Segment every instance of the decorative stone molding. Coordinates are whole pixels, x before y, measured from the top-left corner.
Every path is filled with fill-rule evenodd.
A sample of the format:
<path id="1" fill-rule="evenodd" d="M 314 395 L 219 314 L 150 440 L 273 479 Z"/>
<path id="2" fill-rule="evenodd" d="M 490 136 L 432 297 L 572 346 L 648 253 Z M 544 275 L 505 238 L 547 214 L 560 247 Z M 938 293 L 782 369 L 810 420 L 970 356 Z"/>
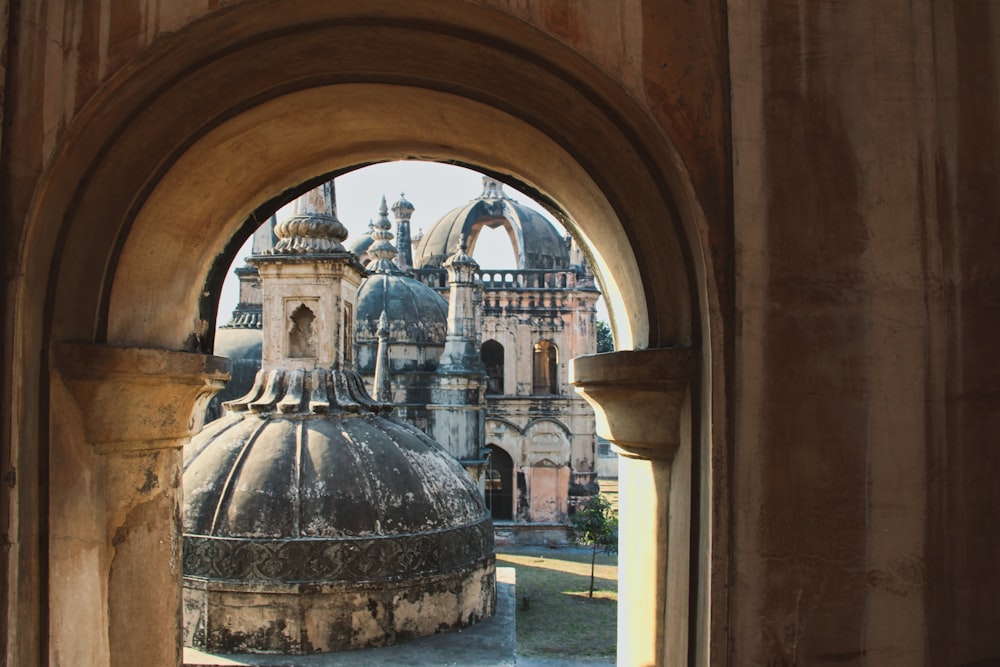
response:
<path id="1" fill-rule="evenodd" d="M 403 576 L 430 575 L 479 566 L 483 560 L 493 558 L 494 550 L 491 519 L 487 518 L 463 527 L 394 536 L 299 539 L 256 539 L 185 535 L 184 576 L 214 580 L 260 583 L 364 583 L 390 581 Z"/>
<path id="2" fill-rule="evenodd" d="M 86 343 L 60 343 L 55 346 L 54 365 L 82 411 L 87 439 L 99 453 L 154 450 L 181 446 L 200 425 L 195 407 L 204 404 L 229 380 L 229 360 L 221 357 L 173 351 L 123 347 Z"/>
<path id="3" fill-rule="evenodd" d="M 612 442 L 619 453 L 627 457 L 671 461 L 681 442 L 684 405 L 696 374 L 697 364 L 693 349 L 688 348 L 663 348 L 634 351 L 624 351 L 584 356 L 570 361 L 570 382 L 595 409 L 597 433 Z"/>

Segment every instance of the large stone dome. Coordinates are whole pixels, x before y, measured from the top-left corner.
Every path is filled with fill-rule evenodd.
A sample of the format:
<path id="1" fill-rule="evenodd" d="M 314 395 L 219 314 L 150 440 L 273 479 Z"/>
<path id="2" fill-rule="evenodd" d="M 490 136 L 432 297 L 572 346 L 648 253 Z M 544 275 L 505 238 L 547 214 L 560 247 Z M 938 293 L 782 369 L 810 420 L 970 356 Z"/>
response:
<path id="1" fill-rule="evenodd" d="M 518 267 L 486 267 L 491 268 L 516 268 L 522 270 L 553 270 L 570 268 L 569 250 L 563 237 L 551 222 L 538 212 L 507 197 L 500 182 L 488 176 L 483 176 L 484 189 L 479 197 L 447 213 L 429 229 L 420 241 L 414 261 L 416 268 L 440 268 L 448 257 L 454 252 L 463 238 L 467 239 L 469 254 L 473 252 L 481 227 L 505 227 L 510 236 L 518 261 Z"/>
<path id="2" fill-rule="evenodd" d="M 382 415 L 392 407 L 372 402 L 356 374 L 321 370 L 261 371 L 249 395 L 228 405 L 229 414 L 207 427 L 187 448 L 184 476 L 185 643 L 225 652 L 263 651 L 303 653 L 380 645 L 470 624 L 492 614 L 494 557 L 492 525 L 480 493 L 456 460 L 416 428 Z"/>

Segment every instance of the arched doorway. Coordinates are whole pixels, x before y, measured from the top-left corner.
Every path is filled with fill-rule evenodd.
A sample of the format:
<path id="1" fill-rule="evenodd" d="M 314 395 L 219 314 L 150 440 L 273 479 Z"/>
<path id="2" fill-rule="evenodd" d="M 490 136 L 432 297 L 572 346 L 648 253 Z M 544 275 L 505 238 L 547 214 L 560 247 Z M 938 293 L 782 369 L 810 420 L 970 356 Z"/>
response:
<path id="1" fill-rule="evenodd" d="M 253 225 L 288 197 L 338 172 L 373 161 L 418 157 L 473 165 L 539 195 L 580 238 L 610 299 L 620 348 L 688 347 L 700 343 L 706 277 L 696 239 L 697 208 L 687 196 L 687 177 L 661 132 L 614 81 L 566 46 L 526 24 L 487 7 L 455 1 L 435 19 L 416 21 L 396 4 L 390 18 L 359 3 L 307 3 L 293 16 L 266 2 L 205 19 L 160 40 L 143 67 L 122 75 L 75 120 L 31 212 L 17 299 L 22 318 L 15 373 L 28 397 L 17 422 L 34 431 L 42 446 L 18 459 L 40 472 L 23 482 L 44 490 L 16 557 L 23 573 L 36 573 L 40 589 L 18 601 L 19 628 L 37 627 L 36 645 L 74 646 L 70 636 L 51 632 L 78 616 L 89 619 L 75 636 L 112 636 L 104 647 L 83 643 L 80 649 L 130 659 L 154 648 L 161 660 L 174 642 L 170 615 L 143 609 L 137 564 L 146 560 L 160 583 L 169 588 L 172 552 L 165 546 L 160 561 L 146 558 L 157 544 L 169 545 L 179 532 L 169 508 L 176 502 L 176 445 L 126 429 L 100 436 L 87 419 L 124 408 L 111 393 L 90 393 L 95 403 L 83 411 L 68 375 L 74 360 L 53 353 L 63 341 L 91 341 L 107 352 L 104 370 L 77 368 L 78 373 L 111 377 L 124 349 L 140 348 L 145 376 L 134 396 L 182 427 L 190 419 L 175 396 L 157 390 L 158 383 L 182 385 L 212 347 L 214 297 L 225 268 Z M 159 511 L 142 515 L 137 496 L 111 497 L 98 482 L 108 476 L 127 489 L 163 494 Z M 117 559 L 109 575 L 97 568 L 71 568 L 81 543 L 98 563 Z M 48 506 L 91 508 L 85 529 L 56 512 L 50 520 Z M 67 576 L 83 597 L 51 596 L 45 582 Z M 656 616 L 642 600 L 626 605 L 637 617 Z M 114 626 L 128 617 L 149 631 L 135 634 Z M 31 601 L 52 599 L 42 624 L 31 624 L 41 608 Z M 702 523 L 706 518 L 693 496 L 684 510 Z M 666 573 L 652 571 L 657 591 L 665 588 Z M 697 595 L 691 597 L 692 615 L 705 614 Z M 147 448 L 126 458 L 124 442 Z M 65 461 L 93 475 L 69 475 Z M 695 402 L 695 419 L 705 419 L 705 405 Z M 675 539 L 671 549 L 700 549 Z M 193 371 L 176 374 L 174 367 L 190 362 Z M 657 539 L 637 533 L 635 539 L 655 544 Z M 57 423 L 48 414 L 72 415 Z M 699 388 L 708 394 L 707 374 Z"/>
<path id="2" fill-rule="evenodd" d="M 558 349 L 551 341 L 542 340 L 533 345 L 533 394 L 558 394 L 557 366 L 558 362 Z"/>
<path id="3" fill-rule="evenodd" d="M 487 382 L 487 393 L 494 394 L 505 394 L 505 388 L 504 370 L 505 364 L 505 353 L 503 345 L 494 340 L 487 340 L 482 344 L 481 351 L 481 359 L 484 365 L 488 377 Z"/>
<path id="4" fill-rule="evenodd" d="M 487 506 L 490 510 L 492 518 L 496 521 L 509 521 L 513 519 L 515 493 L 514 492 L 514 466 L 513 459 L 506 451 L 494 444 L 487 445 L 489 461 L 485 475 L 485 494 Z"/>

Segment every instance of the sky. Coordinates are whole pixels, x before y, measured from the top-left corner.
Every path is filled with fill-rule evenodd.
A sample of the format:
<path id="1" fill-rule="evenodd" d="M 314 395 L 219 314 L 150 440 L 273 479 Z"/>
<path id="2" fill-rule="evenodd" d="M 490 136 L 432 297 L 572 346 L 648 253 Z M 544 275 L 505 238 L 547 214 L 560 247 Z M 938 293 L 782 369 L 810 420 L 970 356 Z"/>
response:
<path id="1" fill-rule="evenodd" d="M 415 208 L 411 220 L 411 234 L 416 235 L 419 230 L 428 231 L 444 214 L 477 198 L 482 191 L 482 175 L 466 168 L 434 162 L 402 161 L 368 166 L 338 177 L 335 181 L 338 219 L 348 228 L 349 235 L 344 244 L 347 248 L 361 235 L 367 232 L 369 222 L 378 219 L 381 197 L 385 195 L 389 208 L 403 193 Z M 473 256 L 482 268 L 510 268 L 515 266 L 513 248 L 503 229 L 484 228 L 477 242 Z M 218 326 L 227 323 L 238 298 L 238 282 L 232 272 L 233 268 L 242 265 L 246 256 L 250 254 L 249 239 L 230 268 L 220 296 Z M 505 191 L 508 196 L 535 209 L 563 231 L 562 227 L 539 203 L 505 184 Z M 278 212 L 279 219 L 291 215 L 291 204 Z M 607 320 L 601 301 L 598 317 Z M 390 210 L 389 220 L 394 221 Z"/>

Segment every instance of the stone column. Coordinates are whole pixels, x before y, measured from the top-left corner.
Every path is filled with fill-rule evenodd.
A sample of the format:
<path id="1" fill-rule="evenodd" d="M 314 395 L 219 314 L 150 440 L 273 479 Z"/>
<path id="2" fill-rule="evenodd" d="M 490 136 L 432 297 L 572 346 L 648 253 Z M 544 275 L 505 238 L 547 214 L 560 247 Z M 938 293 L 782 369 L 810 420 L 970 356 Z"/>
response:
<path id="1" fill-rule="evenodd" d="M 180 352 L 71 343 L 57 345 L 54 359 L 56 372 L 79 407 L 85 439 L 95 452 L 104 480 L 103 498 L 106 521 L 106 555 L 100 559 L 99 585 L 105 590 L 110 665 L 181 665 L 181 553 L 182 447 L 201 426 L 201 417 L 208 400 L 228 379 L 228 359 Z"/>
<path id="2" fill-rule="evenodd" d="M 690 524 L 691 501 L 690 494 L 690 392 L 696 367 L 691 349 L 676 348 L 617 352 L 579 357 L 570 362 L 570 382 L 595 409 L 597 433 L 611 441 L 622 458 L 619 466 L 620 544 L 618 636 L 618 662 L 629 665 L 679 665 L 687 663 L 688 641 Z"/>

